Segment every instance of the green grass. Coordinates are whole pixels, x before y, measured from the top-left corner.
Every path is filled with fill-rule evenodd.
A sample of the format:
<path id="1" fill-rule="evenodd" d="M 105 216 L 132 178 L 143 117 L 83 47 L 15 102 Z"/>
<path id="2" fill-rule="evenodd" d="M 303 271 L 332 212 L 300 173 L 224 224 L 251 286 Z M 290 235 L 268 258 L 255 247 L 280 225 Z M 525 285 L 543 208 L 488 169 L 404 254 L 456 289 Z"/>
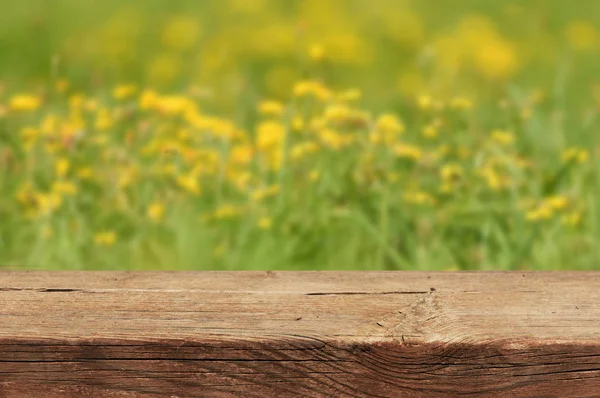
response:
<path id="1" fill-rule="evenodd" d="M 596 77 L 600 62 L 600 3 L 591 0 L 572 5 L 565 1 L 406 1 L 388 0 L 274 1 L 120 1 L 28 0 L 4 5 L 0 25 L 0 264 L 25 269 L 516 269 L 596 269 L 600 250 L 595 244 L 600 238 L 598 141 L 600 90 Z M 305 79 L 324 83 L 319 89 L 333 96 L 323 99 L 293 93 Z M 274 100 L 284 111 L 269 116 L 258 109 L 263 100 Z M 24 93 L 41 104 L 22 111 L 14 99 Z M 357 101 L 337 100 L 336 95 L 354 87 L 363 93 Z M 259 201 L 251 198 L 256 191 L 275 186 L 279 190 Z M 112 89 L 132 83 L 134 92 L 117 99 Z M 164 108 L 185 100 L 185 109 L 166 116 Z M 387 115 L 394 114 L 403 128 L 390 127 Z M 148 92 L 157 92 L 158 99 L 144 107 Z M 200 184 L 196 195 L 184 181 Z M 301 116 L 305 126 L 295 129 L 296 117 Z M 148 215 L 153 204 L 164 214 Z M 298 155 L 307 143 L 314 151 Z M 465 99 L 472 105 L 459 109 Z M 251 151 L 246 163 L 242 152 Z"/>

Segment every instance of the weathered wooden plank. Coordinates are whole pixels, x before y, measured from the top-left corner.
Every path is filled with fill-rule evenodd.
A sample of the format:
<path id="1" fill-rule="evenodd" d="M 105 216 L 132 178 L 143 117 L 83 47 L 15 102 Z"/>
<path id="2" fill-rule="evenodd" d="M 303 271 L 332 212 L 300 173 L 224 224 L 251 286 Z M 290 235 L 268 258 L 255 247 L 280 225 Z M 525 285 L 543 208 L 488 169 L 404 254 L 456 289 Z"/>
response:
<path id="1" fill-rule="evenodd" d="M 552 273 L 292 272 L 0 272 L 0 397 L 57 396 L 148 397 L 241 396 L 431 397 L 467 394 L 490 397 L 523 396 L 600 396 L 600 273 L 566 272 Z"/>

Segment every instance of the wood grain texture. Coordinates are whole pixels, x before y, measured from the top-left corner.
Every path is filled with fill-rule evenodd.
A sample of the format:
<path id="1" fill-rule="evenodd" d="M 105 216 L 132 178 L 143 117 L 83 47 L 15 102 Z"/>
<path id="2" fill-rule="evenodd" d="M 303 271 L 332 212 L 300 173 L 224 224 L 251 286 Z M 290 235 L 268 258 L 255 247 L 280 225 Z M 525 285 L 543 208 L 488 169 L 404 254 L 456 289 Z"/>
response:
<path id="1" fill-rule="evenodd" d="M 405 272 L 0 272 L 0 397 L 255 397 L 435 397 L 456 396 L 509 397 L 600 397 L 600 273 L 431 273 Z"/>

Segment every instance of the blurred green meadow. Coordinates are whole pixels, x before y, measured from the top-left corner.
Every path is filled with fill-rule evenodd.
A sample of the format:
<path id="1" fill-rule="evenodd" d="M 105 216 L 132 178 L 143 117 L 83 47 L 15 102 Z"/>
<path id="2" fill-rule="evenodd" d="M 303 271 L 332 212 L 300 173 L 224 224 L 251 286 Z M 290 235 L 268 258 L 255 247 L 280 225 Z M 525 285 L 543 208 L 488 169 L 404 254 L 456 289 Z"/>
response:
<path id="1" fill-rule="evenodd" d="M 0 25 L 0 265 L 20 269 L 402 269 L 431 270 L 598 269 L 600 231 L 598 138 L 600 101 L 600 2 L 477 0 L 244 0 L 176 1 L 154 0 L 25 0 L 3 4 Z"/>

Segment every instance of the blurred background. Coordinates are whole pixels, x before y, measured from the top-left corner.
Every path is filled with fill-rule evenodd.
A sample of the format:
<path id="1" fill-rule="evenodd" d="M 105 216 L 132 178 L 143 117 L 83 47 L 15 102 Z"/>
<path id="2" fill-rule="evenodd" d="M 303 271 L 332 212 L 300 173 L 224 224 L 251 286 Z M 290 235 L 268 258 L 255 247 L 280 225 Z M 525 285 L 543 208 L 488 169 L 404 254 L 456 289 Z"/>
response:
<path id="1" fill-rule="evenodd" d="M 600 3 L 592 0 L 568 1 L 402 0 L 239 0 L 201 1 L 129 0 L 25 0 L 4 4 L 0 21 L 0 259 L 6 266 L 23 268 L 314 269 L 520 269 L 595 268 L 600 251 L 595 245 L 600 225 L 595 157 L 600 99 Z"/>

